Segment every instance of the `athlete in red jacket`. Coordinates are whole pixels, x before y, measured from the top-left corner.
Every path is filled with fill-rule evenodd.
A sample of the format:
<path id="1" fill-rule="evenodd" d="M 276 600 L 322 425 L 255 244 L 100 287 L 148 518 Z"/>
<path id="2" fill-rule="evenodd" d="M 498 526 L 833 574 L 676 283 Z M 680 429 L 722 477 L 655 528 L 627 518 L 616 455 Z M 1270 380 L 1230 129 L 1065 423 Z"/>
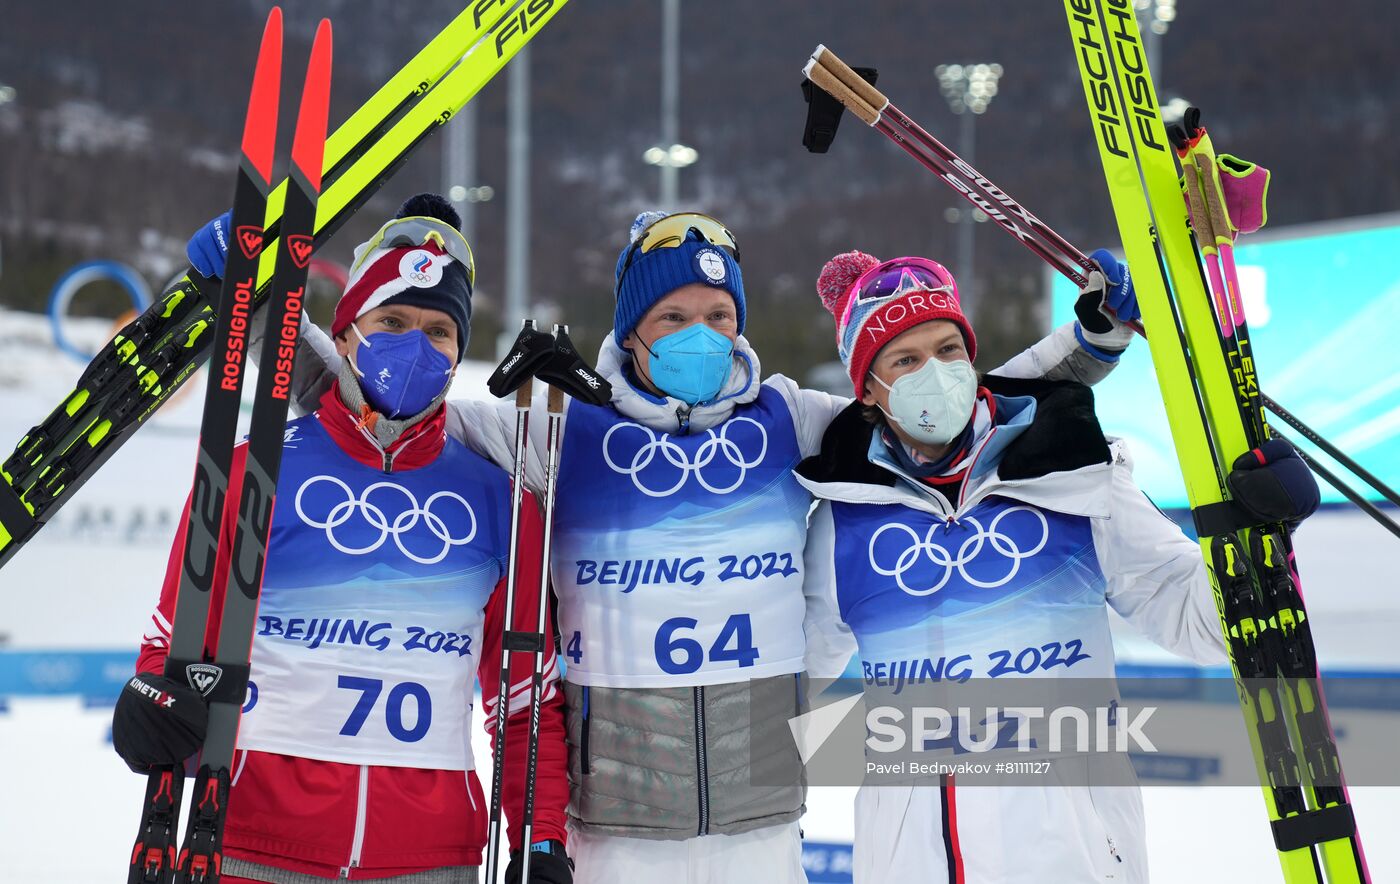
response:
<path id="1" fill-rule="evenodd" d="M 505 602 L 510 510 L 509 475 L 445 436 L 443 402 L 449 377 L 464 348 L 470 307 L 470 254 L 451 220 L 415 216 L 441 210 L 418 199 L 361 248 L 331 329 L 350 366 L 316 413 L 289 423 L 228 805 L 222 880 L 301 883 L 318 877 L 432 883 L 470 881 L 482 858 L 488 812 L 470 748 L 473 680 L 481 682 L 487 731 L 494 729 Z M 140 675 L 119 700 L 112 734 L 117 751 L 136 769 L 185 758 L 203 741 L 202 702 L 191 689 L 162 677 L 180 574 L 181 543 L 177 542 L 137 665 Z M 547 642 L 531 865 L 533 884 L 568 882 L 564 819 L 568 793 L 562 704 L 552 634 Z M 519 654 L 512 663 L 509 729 L 503 788 L 512 850 L 519 850 L 519 820 L 525 782 L 530 660 Z M 534 630 L 542 526 L 534 500 L 524 506 L 514 629 Z M 225 512 L 205 651 L 216 641 L 236 513 Z M 140 685 L 155 686 L 176 696 L 177 716 L 152 704 Z M 238 501 L 246 447 L 237 447 L 227 500 Z"/>

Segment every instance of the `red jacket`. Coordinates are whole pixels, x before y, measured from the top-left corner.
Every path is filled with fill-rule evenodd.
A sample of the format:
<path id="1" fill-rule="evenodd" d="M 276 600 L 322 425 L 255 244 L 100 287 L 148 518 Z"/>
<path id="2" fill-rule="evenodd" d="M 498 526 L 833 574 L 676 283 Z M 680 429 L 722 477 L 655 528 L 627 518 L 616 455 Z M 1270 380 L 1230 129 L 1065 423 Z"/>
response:
<path id="1" fill-rule="evenodd" d="M 235 755 L 224 846 L 225 855 L 312 875 L 358 879 L 384 877 L 452 865 L 481 864 L 489 813 L 477 772 L 352 765 L 241 749 Z M 432 462 L 445 446 L 445 408 L 413 428 L 385 452 L 366 434 L 332 388 L 316 415 L 337 445 L 361 463 L 389 472 L 408 471 Z M 545 697 L 541 714 L 533 840 L 565 839 L 565 810 L 568 798 L 565 733 L 551 625 L 547 643 Z M 519 818 L 523 800 L 529 720 L 530 657 L 512 657 L 510 715 L 503 794 L 512 850 L 519 848 Z M 536 622 L 542 523 L 532 496 L 525 492 L 514 628 L 533 631 Z M 502 578 L 487 603 L 478 675 L 484 701 L 479 713 L 489 734 L 494 730 L 506 588 Z M 179 582 L 183 530 L 172 551 L 152 628 L 143 638 L 137 669 L 143 673 L 163 670 Z M 231 540 L 247 447 L 241 444 L 235 451 L 205 643 L 206 655 L 216 644 Z"/>

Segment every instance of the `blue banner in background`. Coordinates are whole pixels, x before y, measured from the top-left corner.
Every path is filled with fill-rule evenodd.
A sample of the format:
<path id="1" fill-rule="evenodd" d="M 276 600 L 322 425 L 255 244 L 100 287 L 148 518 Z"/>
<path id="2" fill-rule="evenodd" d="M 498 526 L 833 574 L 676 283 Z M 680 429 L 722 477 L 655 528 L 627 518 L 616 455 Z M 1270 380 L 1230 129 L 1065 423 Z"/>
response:
<path id="1" fill-rule="evenodd" d="M 125 683 L 135 671 L 136 654 L 134 650 L 120 651 L 86 651 L 0 651 L 0 697 L 78 695 L 92 704 L 112 704 Z"/>
<path id="2" fill-rule="evenodd" d="M 1234 251 L 1262 390 L 1389 485 L 1400 479 L 1400 348 L 1392 341 L 1400 320 L 1400 216 L 1378 218 L 1368 229 L 1354 229 L 1364 221 L 1315 226 L 1244 238 Z M 1095 388 L 1096 409 L 1106 433 L 1127 438 L 1134 460 L 1134 475 L 1139 485 L 1163 508 L 1184 508 L 1188 504 L 1146 342 L 1135 340 L 1112 375 Z M 1073 319 L 1074 285 L 1057 275 L 1052 286 L 1052 316 L 1055 326 Z M 1316 449 L 1309 452 L 1342 476 L 1349 474 Z M 1323 483 L 1324 502 L 1343 502 L 1341 494 Z M 1295 443 L 1301 436 L 1278 420 L 1270 421 Z"/>
<path id="3" fill-rule="evenodd" d="M 852 845 L 848 843 L 818 842 L 804 839 L 802 847 L 802 863 L 810 884 L 825 884 L 825 882 L 851 882 L 853 878 Z"/>

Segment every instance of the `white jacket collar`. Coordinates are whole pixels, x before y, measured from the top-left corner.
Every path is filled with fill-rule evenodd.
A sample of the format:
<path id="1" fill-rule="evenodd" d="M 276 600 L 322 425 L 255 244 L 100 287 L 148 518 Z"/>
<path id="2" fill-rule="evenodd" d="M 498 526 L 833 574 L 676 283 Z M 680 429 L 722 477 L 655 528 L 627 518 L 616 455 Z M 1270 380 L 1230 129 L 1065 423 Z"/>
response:
<path id="1" fill-rule="evenodd" d="M 612 406 L 627 418 L 655 430 L 673 433 L 680 431 L 683 415 L 689 414 L 688 432 L 699 432 L 718 425 L 728 419 L 736 406 L 754 401 L 760 392 L 761 369 L 757 355 L 743 336 L 737 338 L 730 377 L 714 401 L 691 407 L 674 397 L 658 398 L 634 386 L 625 367 L 631 363 L 632 356 L 616 344 L 612 334 L 605 336 L 598 358 L 597 369 L 612 385 Z"/>

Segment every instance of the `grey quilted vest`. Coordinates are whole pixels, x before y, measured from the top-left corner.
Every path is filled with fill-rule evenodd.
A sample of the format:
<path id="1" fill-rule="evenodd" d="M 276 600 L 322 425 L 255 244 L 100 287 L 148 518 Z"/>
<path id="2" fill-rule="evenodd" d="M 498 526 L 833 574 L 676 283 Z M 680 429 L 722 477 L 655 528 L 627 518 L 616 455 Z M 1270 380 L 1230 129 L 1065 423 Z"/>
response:
<path id="1" fill-rule="evenodd" d="M 787 721 L 803 711 L 800 676 L 786 675 L 745 682 L 699 687 L 659 688 L 586 688 L 565 682 L 571 792 L 569 810 L 572 824 L 588 832 L 656 840 L 681 840 L 705 834 L 735 834 L 794 821 L 805 811 L 806 776 Z"/>

